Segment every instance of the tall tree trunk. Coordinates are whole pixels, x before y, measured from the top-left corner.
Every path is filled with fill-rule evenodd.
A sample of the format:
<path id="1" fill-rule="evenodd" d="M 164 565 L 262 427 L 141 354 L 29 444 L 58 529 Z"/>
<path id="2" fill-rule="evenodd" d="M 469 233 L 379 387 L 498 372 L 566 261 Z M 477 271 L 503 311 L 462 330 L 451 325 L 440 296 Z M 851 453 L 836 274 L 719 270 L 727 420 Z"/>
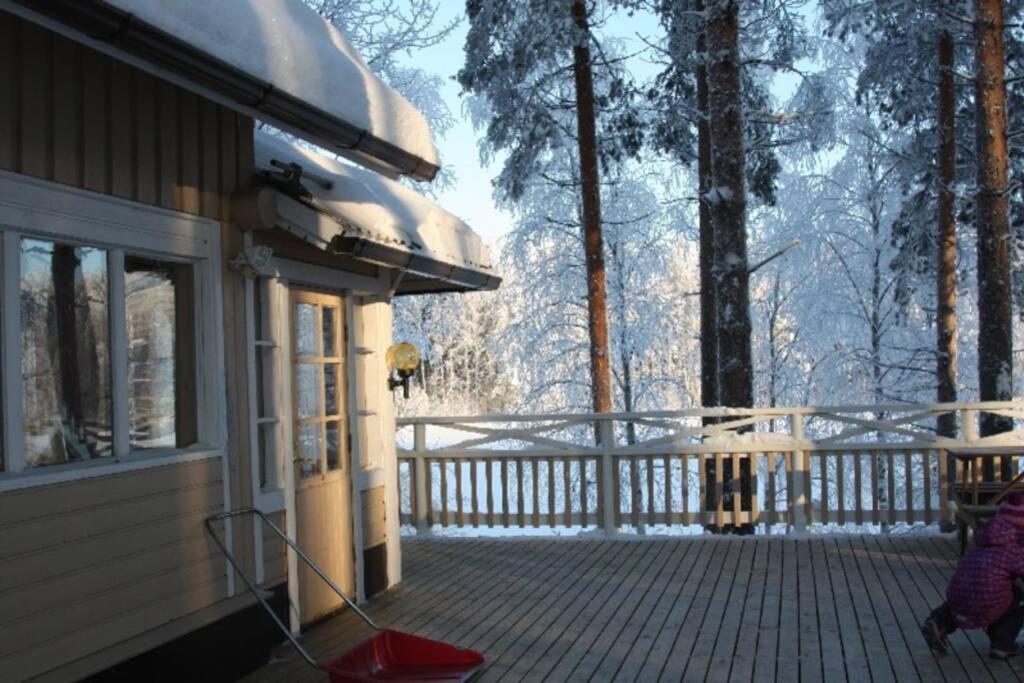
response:
<path id="1" fill-rule="evenodd" d="M 744 141 L 741 71 L 739 47 L 739 0 L 712 0 L 707 3 L 706 24 L 711 145 L 712 186 L 706 195 L 711 211 L 714 230 L 714 270 L 718 325 L 718 378 L 719 404 L 731 407 L 752 407 L 753 393 L 746 238 L 745 146 Z M 751 488 L 749 460 L 742 460 L 740 474 L 740 489 L 745 509 L 749 504 Z M 730 466 L 723 473 L 725 502 L 728 507 L 736 490 Z"/>
<path id="2" fill-rule="evenodd" d="M 587 40 L 589 29 L 586 7 L 582 0 L 577 0 L 572 7 L 572 15 L 581 34 L 573 48 L 580 168 L 583 233 L 586 260 L 590 346 L 592 402 L 594 412 L 612 412 L 612 403 L 607 314 L 607 300 L 600 203 L 600 181 L 598 164 L 594 91 L 590 52 Z"/>
<path id="3" fill-rule="evenodd" d="M 79 339 L 82 333 L 78 320 L 77 276 L 80 262 L 73 246 L 54 244 L 51 264 L 54 287 L 54 300 L 56 308 L 56 341 L 59 357 L 61 415 L 69 432 L 75 436 L 76 443 L 72 445 L 78 455 L 82 454 L 76 450 L 85 442 L 84 410 L 80 380 L 81 372 L 79 361 Z"/>
<path id="4" fill-rule="evenodd" d="M 957 242 L 955 213 L 956 143 L 955 109 L 956 105 L 954 40 L 950 31 L 944 30 L 940 36 L 938 51 L 938 110 L 937 117 L 939 133 L 938 168 L 938 244 L 936 325 L 937 337 L 937 361 L 936 366 L 937 402 L 957 402 L 958 335 L 957 322 Z M 937 430 L 939 435 L 954 438 L 957 434 L 957 413 L 949 413 L 938 417 Z M 955 457 L 950 455 L 947 464 L 949 476 L 955 478 Z"/>
<path id="5" fill-rule="evenodd" d="M 714 271 L 714 233 L 710 207 L 705 198 L 712 185 L 708 79 L 706 63 L 702 58 L 696 69 L 695 77 L 697 88 L 698 130 L 699 235 L 700 317 L 701 362 L 701 406 L 712 407 L 719 405 L 718 368 L 718 336 Z M 706 36 L 702 31 L 697 40 L 697 50 L 700 55 L 706 54 Z M 698 0 L 695 11 L 704 12 L 704 3 Z M 713 418 L 705 418 L 705 424 L 712 422 Z"/>
<path id="6" fill-rule="evenodd" d="M 978 309 L 979 315 L 978 354 L 980 399 L 985 400 L 1012 400 L 1012 307 L 1009 250 L 1009 212 L 1006 97 L 1004 70 L 1003 11 L 1002 0 L 975 0 L 975 96 L 976 118 Z M 1010 419 L 986 413 L 982 415 L 980 430 L 983 437 L 1013 428 Z"/>

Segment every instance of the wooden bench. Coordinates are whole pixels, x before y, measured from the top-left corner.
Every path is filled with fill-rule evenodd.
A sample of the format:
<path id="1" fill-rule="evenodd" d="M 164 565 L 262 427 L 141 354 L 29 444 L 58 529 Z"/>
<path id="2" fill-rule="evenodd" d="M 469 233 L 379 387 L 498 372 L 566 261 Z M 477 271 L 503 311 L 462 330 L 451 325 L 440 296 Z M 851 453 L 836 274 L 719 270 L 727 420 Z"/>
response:
<path id="1" fill-rule="evenodd" d="M 1013 469 L 1014 459 L 1024 454 L 1024 447 L 997 447 L 995 448 L 952 450 L 948 452 L 959 462 L 960 480 L 952 485 L 952 496 L 956 511 L 956 522 L 961 556 L 965 553 L 970 534 L 994 516 L 1001 500 L 1015 490 L 1024 491 L 1024 469 L 1008 481 L 1002 479 L 1002 466 L 1006 461 Z M 1000 480 L 983 480 L 983 467 L 986 462 L 991 462 L 994 473 Z"/>

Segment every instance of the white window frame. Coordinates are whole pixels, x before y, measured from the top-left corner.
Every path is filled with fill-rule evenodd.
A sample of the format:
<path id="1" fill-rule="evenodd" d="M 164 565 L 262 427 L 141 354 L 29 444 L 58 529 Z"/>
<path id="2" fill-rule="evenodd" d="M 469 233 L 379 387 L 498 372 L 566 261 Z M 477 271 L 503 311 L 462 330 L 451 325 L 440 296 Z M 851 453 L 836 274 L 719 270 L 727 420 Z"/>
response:
<path id="1" fill-rule="evenodd" d="M 221 257 L 220 224 L 213 220 L 68 187 L 18 174 L 0 171 L 0 264 L 0 348 L 4 466 L 0 476 L 0 492 L 200 459 L 223 458 L 226 451 L 226 407 L 223 371 L 223 324 L 220 270 Z M 20 317 L 20 240 L 25 237 L 66 242 L 105 249 L 108 253 L 110 338 L 114 452 L 111 457 L 36 468 L 24 468 Z M 192 264 L 195 283 L 197 443 L 184 449 L 156 449 L 131 452 L 128 441 L 127 360 L 123 266 L 125 253 Z"/>

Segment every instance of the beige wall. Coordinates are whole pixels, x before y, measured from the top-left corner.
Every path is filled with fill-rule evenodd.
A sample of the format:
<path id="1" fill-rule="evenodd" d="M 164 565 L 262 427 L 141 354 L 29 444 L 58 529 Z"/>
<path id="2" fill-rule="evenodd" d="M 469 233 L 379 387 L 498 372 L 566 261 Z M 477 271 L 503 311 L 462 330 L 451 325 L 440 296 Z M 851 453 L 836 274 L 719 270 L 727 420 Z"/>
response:
<path id="1" fill-rule="evenodd" d="M 246 604 L 244 600 L 229 601 L 226 566 L 204 534 L 202 520 L 225 507 L 222 459 L 213 459 L 0 493 L 0 680 L 9 682 L 45 673 L 53 680 L 74 678 L 103 668 L 194 629 Z M 232 258 L 241 248 L 241 234 L 229 221 L 229 197 L 237 187 L 249 184 L 253 175 L 252 120 L 4 12 L 0 13 L 0 169 L 219 220 L 224 260 Z M 222 265 L 230 476 L 228 490 L 233 508 L 251 504 L 243 319 L 244 293 L 241 278 Z M 253 531 L 247 523 L 233 525 L 234 551 L 252 571 Z M 269 540 L 264 545 L 268 585 L 284 579 L 283 549 Z"/>

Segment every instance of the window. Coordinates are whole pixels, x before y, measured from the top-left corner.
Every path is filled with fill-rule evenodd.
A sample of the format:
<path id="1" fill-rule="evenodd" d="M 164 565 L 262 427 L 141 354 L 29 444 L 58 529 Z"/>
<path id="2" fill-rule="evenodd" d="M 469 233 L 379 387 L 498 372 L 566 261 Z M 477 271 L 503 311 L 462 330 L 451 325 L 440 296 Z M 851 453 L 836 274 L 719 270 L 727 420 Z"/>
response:
<path id="1" fill-rule="evenodd" d="M 186 447 L 196 442 L 195 368 L 193 327 L 194 315 L 192 289 L 194 279 L 191 265 L 164 262 L 133 256 L 125 256 L 125 294 L 128 364 L 128 401 L 131 449 Z"/>
<path id="2" fill-rule="evenodd" d="M 345 456 L 343 444 L 347 441 L 344 420 L 344 412 L 342 310 L 342 301 L 340 297 L 297 291 L 293 301 L 294 337 L 294 387 L 296 427 L 296 459 L 299 466 L 298 473 L 301 478 L 309 478 L 330 471 L 343 469 Z"/>
<path id="3" fill-rule="evenodd" d="M 20 252 L 21 375 L 23 392 L 24 465 L 34 467 L 112 456 L 113 452 L 107 253 L 100 249 L 22 238 Z"/>
<path id="4" fill-rule="evenodd" d="M 187 457 L 216 457 L 224 436 L 223 378 L 218 374 L 220 345 L 216 282 L 219 230 L 215 222 L 113 199 L 21 176 L 0 176 L 0 424 L 0 474 L 41 471 L 51 473 L 37 478 L 0 479 L 0 488 L 7 489 L 72 478 L 83 466 L 102 473 L 139 454 L 160 458 L 189 449 Z"/>

